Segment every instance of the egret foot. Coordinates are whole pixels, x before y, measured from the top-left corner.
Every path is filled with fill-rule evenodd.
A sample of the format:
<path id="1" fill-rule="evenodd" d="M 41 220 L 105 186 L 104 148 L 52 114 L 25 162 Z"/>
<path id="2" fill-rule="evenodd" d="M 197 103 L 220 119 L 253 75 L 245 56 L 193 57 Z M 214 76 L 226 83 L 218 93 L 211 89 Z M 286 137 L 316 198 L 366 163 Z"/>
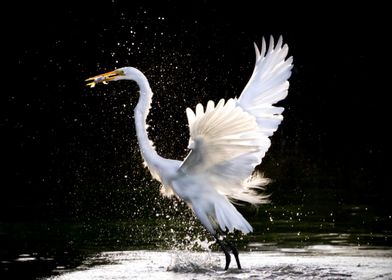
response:
<path id="1" fill-rule="evenodd" d="M 239 259 L 239 254 L 238 250 L 233 244 L 226 240 L 226 242 L 229 246 L 236 260 L 237 265 L 238 269 L 242 269 L 241 266 Z"/>
<path id="2" fill-rule="evenodd" d="M 228 238 L 223 238 L 223 241 L 228 245 L 226 246 L 224 245 L 222 241 L 221 239 L 220 241 L 218 234 L 215 234 L 214 236 L 217 242 L 224 253 L 226 258 L 225 270 L 227 270 L 229 267 L 231 261 L 231 257 L 227 247 L 229 247 L 234 256 L 235 257 L 238 269 L 241 269 L 241 265 L 239 259 L 239 253 L 236 247 L 231 243 L 226 239 Z"/>

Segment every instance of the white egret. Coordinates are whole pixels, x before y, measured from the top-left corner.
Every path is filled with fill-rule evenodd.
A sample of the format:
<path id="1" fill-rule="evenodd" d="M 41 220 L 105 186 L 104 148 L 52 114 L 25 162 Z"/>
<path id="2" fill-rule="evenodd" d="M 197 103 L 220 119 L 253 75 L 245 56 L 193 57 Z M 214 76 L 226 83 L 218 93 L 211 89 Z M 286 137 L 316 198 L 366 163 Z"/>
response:
<path id="1" fill-rule="evenodd" d="M 149 111 L 153 93 L 145 75 L 136 68 L 126 67 L 87 79 L 89 86 L 93 87 L 99 83 L 122 80 L 131 80 L 136 82 L 141 90 L 138 103 L 134 110 L 136 132 L 142 156 L 153 178 L 162 183 L 162 194 L 168 196 L 175 195 L 186 202 L 203 225 L 216 239 L 225 254 L 226 260 L 225 270 L 229 268 L 230 260 L 230 248 L 236 260 L 237 266 L 241 270 L 237 249 L 226 239 L 220 239 L 221 234 L 238 230 L 245 234 L 252 231 L 252 227 L 234 206 L 232 202 L 241 201 L 256 204 L 265 202 L 266 198 L 259 190 L 269 181 L 253 169 L 260 163 L 270 145 L 270 138 L 277 129 L 281 121 L 284 108 L 273 105 L 287 96 L 292 66 L 292 57 L 287 58 L 288 46 L 282 42 L 281 36 L 275 46 L 271 36 L 268 48 L 263 37 L 261 53 L 255 43 L 256 62 L 252 76 L 238 99 L 221 100 L 215 105 L 213 101 L 209 101 L 205 109 L 201 104 L 197 104 L 195 112 L 188 108 L 186 111 L 190 132 L 189 146 L 190 152 L 183 161 L 168 159 L 159 156 L 155 150 L 152 142 L 148 139 L 146 120 Z"/>

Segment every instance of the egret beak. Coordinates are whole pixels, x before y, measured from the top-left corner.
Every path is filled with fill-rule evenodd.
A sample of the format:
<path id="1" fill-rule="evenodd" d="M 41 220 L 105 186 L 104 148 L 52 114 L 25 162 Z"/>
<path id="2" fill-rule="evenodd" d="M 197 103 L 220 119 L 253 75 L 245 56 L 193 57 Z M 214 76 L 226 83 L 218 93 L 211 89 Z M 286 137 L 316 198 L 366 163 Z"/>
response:
<path id="1" fill-rule="evenodd" d="M 88 86 L 92 87 L 91 88 L 95 87 L 95 85 L 101 83 L 106 84 L 110 81 L 114 80 L 116 77 L 123 76 L 125 75 L 123 70 L 118 69 L 116 70 L 102 74 L 92 77 L 89 78 L 84 81 L 89 82 L 85 85 Z"/>

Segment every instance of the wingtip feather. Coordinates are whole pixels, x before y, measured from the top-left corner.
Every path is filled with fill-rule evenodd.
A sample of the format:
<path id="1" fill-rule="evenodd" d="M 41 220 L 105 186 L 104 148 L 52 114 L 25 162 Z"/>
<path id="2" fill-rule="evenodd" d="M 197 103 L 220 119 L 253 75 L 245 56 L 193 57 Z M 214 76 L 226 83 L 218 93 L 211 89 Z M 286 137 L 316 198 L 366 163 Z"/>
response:
<path id="1" fill-rule="evenodd" d="M 192 109 L 188 108 L 186 109 L 186 113 L 188 121 L 188 125 L 190 126 L 194 123 L 196 116 Z"/>
<path id="2" fill-rule="evenodd" d="M 270 38 L 268 50 L 268 53 L 271 53 L 274 49 L 274 39 L 272 35 L 271 34 Z"/>
<path id="3" fill-rule="evenodd" d="M 282 47 L 283 42 L 283 38 L 282 35 L 280 35 L 277 43 L 275 47 L 275 49 L 281 49 Z"/>
<path id="4" fill-rule="evenodd" d="M 256 43 L 254 41 L 254 45 L 256 57 L 256 64 L 259 59 L 260 57 L 260 52 Z"/>
<path id="5" fill-rule="evenodd" d="M 266 52 L 266 42 L 264 37 L 262 37 L 262 44 L 260 56 L 263 57 L 264 57 L 264 56 Z"/>

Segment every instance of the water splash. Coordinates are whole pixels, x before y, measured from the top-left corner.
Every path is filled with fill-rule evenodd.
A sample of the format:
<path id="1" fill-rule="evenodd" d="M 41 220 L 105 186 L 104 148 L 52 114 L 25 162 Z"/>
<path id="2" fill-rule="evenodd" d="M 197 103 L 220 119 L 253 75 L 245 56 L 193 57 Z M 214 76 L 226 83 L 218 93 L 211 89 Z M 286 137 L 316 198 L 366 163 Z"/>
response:
<path id="1" fill-rule="evenodd" d="M 172 251 L 120 251 L 104 252 L 85 261 L 84 264 L 73 270 L 65 271 L 59 275 L 46 278 L 52 280 L 74 280 L 81 279 L 85 280 L 104 279 L 139 279 L 143 280 L 152 279 L 160 279 L 164 280 L 175 279 L 196 279 L 200 280 L 215 279 L 276 279 L 280 280 L 287 279 L 337 279 L 391 279 L 392 275 L 391 262 L 391 250 L 377 250 L 369 248 L 363 252 L 355 251 L 350 246 L 337 248 L 343 252 L 336 255 L 325 254 L 324 250 L 304 252 L 299 255 L 295 252 L 287 251 L 255 252 L 241 254 L 244 268 L 240 270 L 231 267 L 226 271 L 222 267 L 223 258 L 221 254 L 208 252 Z"/>
<path id="2" fill-rule="evenodd" d="M 216 271 L 221 268 L 220 258 L 212 255 L 211 247 L 216 241 L 210 241 L 200 233 L 195 234 L 195 229 L 191 224 L 187 229 L 189 233 L 183 238 L 183 242 L 179 242 L 173 232 L 172 252 L 170 265 L 167 267 L 167 271 L 180 272 L 204 273 Z"/>
<path id="3" fill-rule="evenodd" d="M 202 253 L 187 251 L 173 251 L 171 258 L 171 264 L 167 267 L 167 271 L 179 272 L 186 273 L 186 272 L 191 273 L 204 273 L 213 272 L 217 270 L 221 269 L 221 265 L 219 257 L 211 255 L 211 252 L 200 254 Z"/>

